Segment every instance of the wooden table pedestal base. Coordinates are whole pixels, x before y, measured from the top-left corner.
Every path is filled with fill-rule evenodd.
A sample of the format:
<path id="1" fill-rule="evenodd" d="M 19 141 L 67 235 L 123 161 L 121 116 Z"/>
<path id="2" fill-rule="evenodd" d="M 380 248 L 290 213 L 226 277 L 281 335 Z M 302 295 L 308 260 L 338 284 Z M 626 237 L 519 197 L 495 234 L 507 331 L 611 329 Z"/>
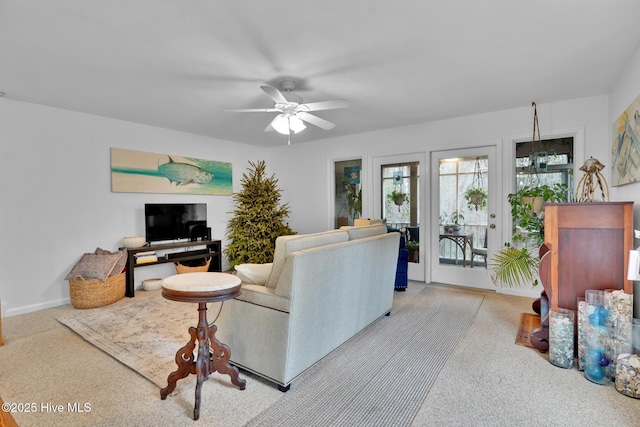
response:
<path id="1" fill-rule="evenodd" d="M 198 327 L 189 327 L 190 341 L 176 353 L 175 359 L 178 369 L 168 376 L 168 385 L 159 392 L 162 400 L 175 390 L 177 381 L 191 374 L 196 374 L 197 380 L 195 395 L 194 420 L 199 420 L 200 399 L 202 384 L 207 379 L 209 375 L 217 371 L 222 374 L 228 374 L 231 378 L 231 382 L 242 390 L 245 389 L 246 381 L 240 378 L 238 369 L 229 364 L 230 350 L 228 346 L 220 342 L 215 338 L 216 326 L 208 324 L 206 315 L 207 309 L 206 302 L 199 302 L 199 320 Z M 194 361 L 194 352 L 197 340 L 198 344 L 197 357 Z"/>

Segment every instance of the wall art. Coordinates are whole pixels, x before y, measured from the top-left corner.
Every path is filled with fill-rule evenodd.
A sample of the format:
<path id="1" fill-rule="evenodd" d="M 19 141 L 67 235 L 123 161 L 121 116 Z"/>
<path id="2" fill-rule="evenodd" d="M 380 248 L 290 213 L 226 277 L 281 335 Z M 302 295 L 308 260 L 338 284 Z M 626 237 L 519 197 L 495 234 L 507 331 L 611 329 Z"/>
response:
<path id="1" fill-rule="evenodd" d="M 132 192 L 155 193 L 188 194 L 232 195 L 232 163 L 201 159 L 170 154 L 153 153 L 117 148 L 111 148 L 111 192 Z"/>
<path id="2" fill-rule="evenodd" d="M 613 125 L 612 154 L 612 186 L 618 186 L 635 182 L 640 181 L 640 97 L 639 95 L 619 117 Z"/>

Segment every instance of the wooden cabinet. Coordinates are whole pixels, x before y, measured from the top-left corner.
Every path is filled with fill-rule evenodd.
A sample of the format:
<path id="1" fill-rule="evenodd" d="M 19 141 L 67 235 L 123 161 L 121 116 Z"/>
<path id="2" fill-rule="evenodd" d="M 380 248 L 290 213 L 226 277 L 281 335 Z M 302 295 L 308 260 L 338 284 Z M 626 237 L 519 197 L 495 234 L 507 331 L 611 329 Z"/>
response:
<path id="1" fill-rule="evenodd" d="M 547 352 L 549 345 L 549 326 L 548 311 L 563 308 L 577 311 L 577 297 L 584 297 L 586 290 L 623 289 L 626 293 L 633 294 L 633 282 L 626 279 L 629 260 L 629 252 L 633 247 L 633 202 L 596 202 L 592 203 L 546 203 L 544 208 L 545 222 L 545 242 L 540 251 L 540 264 L 539 273 L 544 289 L 540 300 L 541 328 L 533 332 L 529 338 L 532 346 L 542 352 Z"/>
<path id="2" fill-rule="evenodd" d="M 550 251 L 541 258 L 541 277 L 551 309 L 562 308 L 577 310 L 577 297 L 583 297 L 586 290 L 623 289 L 627 293 L 633 293 L 633 282 L 626 279 L 629 260 L 629 251 L 633 249 L 633 202 L 596 202 L 592 203 L 545 203 L 544 213 L 545 217 L 545 244 Z"/>

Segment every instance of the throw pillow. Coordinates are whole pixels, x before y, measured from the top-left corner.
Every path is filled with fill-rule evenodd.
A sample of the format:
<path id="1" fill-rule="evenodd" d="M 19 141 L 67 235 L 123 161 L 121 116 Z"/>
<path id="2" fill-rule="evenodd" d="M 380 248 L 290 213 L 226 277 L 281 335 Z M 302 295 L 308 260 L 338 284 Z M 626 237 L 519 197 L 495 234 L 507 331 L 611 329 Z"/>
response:
<path id="1" fill-rule="evenodd" d="M 272 269 L 273 263 L 267 263 L 263 264 L 241 264 L 234 266 L 237 273 L 237 277 L 239 277 L 243 283 L 253 284 L 260 285 L 265 285 L 268 279 L 270 273 Z"/>
<path id="2" fill-rule="evenodd" d="M 119 250 L 121 251 L 112 252 L 102 249 L 98 247 L 94 252 L 96 254 L 112 255 L 113 254 L 121 254 L 121 257 L 115 265 L 109 276 L 117 275 L 123 272 L 125 268 L 127 261 L 127 250 L 125 249 Z"/>
<path id="3" fill-rule="evenodd" d="M 106 280 L 109 275 L 113 270 L 118 260 L 122 257 L 122 253 L 110 254 L 110 255 L 90 253 L 85 253 L 65 278 L 66 281 L 74 278 L 80 276 L 86 279 L 91 279 Z"/>

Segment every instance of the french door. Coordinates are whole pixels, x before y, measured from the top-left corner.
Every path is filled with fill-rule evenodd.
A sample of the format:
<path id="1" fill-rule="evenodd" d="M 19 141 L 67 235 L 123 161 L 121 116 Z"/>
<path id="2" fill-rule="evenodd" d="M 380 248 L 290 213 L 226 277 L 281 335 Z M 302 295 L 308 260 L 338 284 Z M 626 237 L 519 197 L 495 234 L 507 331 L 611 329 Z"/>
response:
<path id="1" fill-rule="evenodd" d="M 430 262 L 431 282 L 485 289 L 495 289 L 487 267 L 494 253 L 501 245 L 501 233 L 500 176 L 496 144 L 474 148 L 438 151 L 431 152 L 430 165 L 430 234 Z"/>
<path id="2" fill-rule="evenodd" d="M 373 178 L 374 188 L 372 201 L 374 217 L 384 218 L 388 226 L 395 228 L 403 232 L 415 247 L 410 253 L 410 261 L 408 265 L 408 276 L 410 280 L 424 282 L 427 259 L 427 244 L 420 245 L 428 235 L 424 227 L 420 227 L 424 213 L 423 208 L 426 198 L 426 192 L 421 190 L 427 187 L 425 174 L 426 158 L 424 153 L 412 153 L 379 157 L 373 158 Z M 404 197 L 400 200 L 394 199 L 391 193 L 395 193 L 403 193 Z M 414 232 L 409 236 L 410 231 Z"/>

